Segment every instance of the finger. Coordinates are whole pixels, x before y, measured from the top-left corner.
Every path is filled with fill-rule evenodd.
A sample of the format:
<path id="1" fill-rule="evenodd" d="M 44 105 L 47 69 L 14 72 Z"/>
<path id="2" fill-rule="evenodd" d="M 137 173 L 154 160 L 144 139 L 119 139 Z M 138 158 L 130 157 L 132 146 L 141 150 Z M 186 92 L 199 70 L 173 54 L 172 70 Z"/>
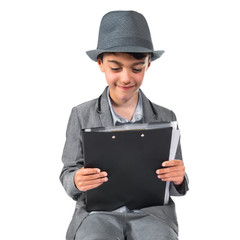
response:
<path id="1" fill-rule="evenodd" d="M 89 185 L 103 184 L 101 183 L 109 181 L 108 180 L 108 179 L 106 176 L 105 178 L 101 178 L 93 180 L 87 181 L 77 181 L 77 186 L 80 190 L 80 188 L 85 187 Z"/>
<path id="2" fill-rule="evenodd" d="M 169 181 L 173 182 L 177 184 L 181 184 L 182 183 L 184 178 L 180 177 L 171 177 L 173 178 L 168 178 L 160 179 L 165 182 L 165 181 Z"/>
<path id="3" fill-rule="evenodd" d="M 164 161 L 162 164 L 163 167 L 167 167 L 176 166 L 184 165 L 182 160 L 172 160 L 168 161 Z"/>
<path id="4" fill-rule="evenodd" d="M 93 180 L 106 177 L 108 175 L 107 172 L 101 172 L 97 174 L 83 175 L 78 176 L 77 180 L 78 179 L 82 181 L 86 181 Z"/>
<path id="5" fill-rule="evenodd" d="M 177 172 L 179 171 L 175 172 L 172 172 L 164 174 L 160 174 L 159 173 L 158 178 L 163 179 L 175 177 L 184 177 L 184 172 L 180 171 L 182 172 Z"/>
<path id="6" fill-rule="evenodd" d="M 97 168 L 85 168 L 83 167 L 76 172 L 82 175 L 85 175 L 96 174 L 101 172 L 101 170 Z"/>
<path id="7" fill-rule="evenodd" d="M 182 177 L 182 179 L 185 175 L 185 172 L 183 171 L 179 171 L 181 172 L 173 172 L 162 174 L 158 174 L 157 177 L 161 179 L 173 177 Z"/>
<path id="8" fill-rule="evenodd" d="M 156 172 L 158 174 L 165 174 L 171 172 L 176 172 L 185 171 L 185 166 L 183 165 L 179 165 L 181 166 L 166 167 L 168 168 L 157 169 Z"/>
<path id="9" fill-rule="evenodd" d="M 103 184 L 104 183 L 99 183 L 101 184 L 95 184 L 81 187 L 81 189 L 80 190 L 84 192 L 88 190 L 94 189 L 95 188 Z"/>

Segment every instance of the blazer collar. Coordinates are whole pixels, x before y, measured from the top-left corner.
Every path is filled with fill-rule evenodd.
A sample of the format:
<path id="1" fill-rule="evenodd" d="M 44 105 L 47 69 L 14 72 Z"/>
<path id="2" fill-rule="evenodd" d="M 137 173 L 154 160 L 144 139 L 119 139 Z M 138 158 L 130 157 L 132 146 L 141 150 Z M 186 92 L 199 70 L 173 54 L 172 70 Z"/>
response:
<path id="1" fill-rule="evenodd" d="M 110 109 L 108 102 L 107 95 L 107 88 L 109 87 L 106 87 L 104 91 L 100 97 L 98 98 L 97 111 L 98 113 L 103 127 L 113 126 L 113 121 Z M 157 113 L 153 105 L 150 101 L 144 94 L 141 90 L 140 88 L 139 91 L 141 91 L 142 95 L 143 107 L 143 111 L 144 123 L 158 122 L 159 121 Z"/>

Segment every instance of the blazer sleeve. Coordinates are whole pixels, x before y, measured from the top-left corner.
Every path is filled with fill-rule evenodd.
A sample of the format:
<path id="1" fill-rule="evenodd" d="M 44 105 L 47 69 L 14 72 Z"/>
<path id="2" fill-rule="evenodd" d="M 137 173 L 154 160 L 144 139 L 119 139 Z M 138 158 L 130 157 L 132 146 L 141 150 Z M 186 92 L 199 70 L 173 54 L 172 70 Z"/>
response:
<path id="1" fill-rule="evenodd" d="M 185 172 L 185 176 L 182 184 L 178 186 L 175 186 L 172 181 L 170 184 L 170 196 L 178 196 L 185 195 L 186 193 L 189 189 L 188 184 L 189 182 L 187 174 Z M 181 145 L 180 140 L 179 142 L 176 154 L 175 159 L 182 160 L 183 160 L 182 156 Z M 176 115 L 172 111 L 172 117 L 173 121 L 177 121 Z"/>
<path id="2" fill-rule="evenodd" d="M 76 107 L 75 106 L 72 110 L 69 120 L 67 128 L 66 136 L 66 140 L 62 156 L 63 168 L 60 175 L 60 180 L 65 190 L 69 196 L 75 200 L 79 199 L 78 198 L 82 193 L 75 185 L 74 181 L 74 177 L 77 170 L 81 168 L 83 165 L 83 158 L 82 143 L 81 128 Z"/>

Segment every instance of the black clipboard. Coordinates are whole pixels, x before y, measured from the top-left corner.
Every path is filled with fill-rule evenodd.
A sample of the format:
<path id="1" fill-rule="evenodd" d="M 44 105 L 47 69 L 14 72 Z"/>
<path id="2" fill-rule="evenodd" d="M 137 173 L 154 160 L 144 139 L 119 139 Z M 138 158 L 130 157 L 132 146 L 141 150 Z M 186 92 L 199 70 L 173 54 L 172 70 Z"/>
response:
<path id="1" fill-rule="evenodd" d="M 129 210 L 140 209 L 146 207 L 164 204 L 166 183 L 157 178 L 156 170 L 162 167 L 162 162 L 169 159 L 172 131 L 172 127 L 165 127 L 163 128 L 151 129 L 115 130 L 114 129 L 105 132 L 99 131 L 83 131 L 83 149 L 85 165 L 86 168 L 98 168 L 108 173 L 108 181 L 104 183 L 100 186 L 94 189 L 87 191 L 87 198 L 86 205 L 88 211 L 112 211 L 123 206 L 127 206 Z"/>

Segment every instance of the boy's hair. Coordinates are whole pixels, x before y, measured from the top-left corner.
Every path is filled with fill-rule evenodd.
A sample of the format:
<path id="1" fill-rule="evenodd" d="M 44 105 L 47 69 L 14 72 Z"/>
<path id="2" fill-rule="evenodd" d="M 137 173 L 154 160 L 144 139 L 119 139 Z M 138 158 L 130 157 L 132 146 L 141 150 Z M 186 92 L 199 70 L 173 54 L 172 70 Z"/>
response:
<path id="1" fill-rule="evenodd" d="M 144 58 L 148 56 L 150 61 L 150 58 L 151 60 L 153 54 L 151 53 L 140 53 L 126 52 L 128 54 L 132 56 L 136 59 L 139 60 Z M 105 53 L 102 53 L 98 55 L 97 59 L 100 59 L 103 63 L 103 58 Z M 113 54 L 115 53 L 113 52 L 112 52 Z"/>

